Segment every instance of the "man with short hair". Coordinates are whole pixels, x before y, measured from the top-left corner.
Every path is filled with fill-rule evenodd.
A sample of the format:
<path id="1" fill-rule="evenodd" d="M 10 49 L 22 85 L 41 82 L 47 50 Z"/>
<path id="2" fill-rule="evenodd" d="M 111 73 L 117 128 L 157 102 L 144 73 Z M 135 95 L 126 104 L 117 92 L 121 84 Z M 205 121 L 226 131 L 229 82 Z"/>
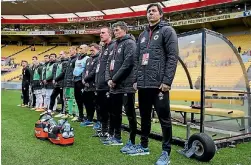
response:
<path id="1" fill-rule="evenodd" d="M 68 117 L 72 118 L 78 116 L 78 111 L 75 100 L 74 95 L 74 76 L 73 74 L 75 66 L 75 63 L 78 57 L 77 52 L 77 48 L 74 46 L 73 46 L 69 48 L 69 58 L 70 58 L 68 62 L 65 70 L 63 86 L 64 86 L 64 93 L 66 113 L 62 118 L 68 118 Z M 80 80 L 81 82 L 81 77 Z M 73 111 L 74 108 L 74 113 Z"/>
<path id="2" fill-rule="evenodd" d="M 46 96 L 46 91 L 44 81 L 46 78 L 46 69 L 49 62 L 50 61 L 49 56 L 50 55 L 45 55 L 44 58 L 44 63 L 42 67 L 42 82 L 43 82 L 42 86 L 42 90 L 43 104 L 43 109 L 46 109 L 47 105 L 46 106 L 47 103 L 45 98 Z"/>
<path id="3" fill-rule="evenodd" d="M 56 71 L 53 76 L 53 80 L 54 88 L 52 93 L 51 98 L 49 109 L 52 110 L 56 100 L 57 96 L 60 95 L 61 104 L 62 104 L 61 112 L 57 115 L 54 117 L 60 117 L 64 116 L 65 107 L 64 106 L 63 86 L 63 84 L 64 72 L 67 66 L 68 60 L 67 56 L 65 52 L 66 51 L 60 51 L 60 60 L 57 64 L 57 68 Z"/>
<path id="4" fill-rule="evenodd" d="M 106 145 L 123 145 L 121 138 L 122 111 L 123 101 L 123 96 L 132 97 L 134 96 L 128 93 L 135 93 L 135 90 L 133 88 L 133 58 L 136 52 L 136 43 L 134 39 L 131 35 L 127 34 L 128 28 L 125 22 L 120 21 L 112 25 L 113 30 L 116 40 L 113 50 L 109 55 L 109 58 L 107 64 L 105 78 L 110 88 L 111 106 L 110 124 L 109 133 L 115 137 L 103 142 Z"/>
<path id="5" fill-rule="evenodd" d="M 22 107 L 28 107 L 29 99 L 29 93 L 30 77 L 31 75 L 30 70 L 28 66 L 28 62 L 26 61 L 22 61 L 22 68 L 23 66 L 22 73 L 22 88 L 23 102 Z"/>
<path id="6" fill-rule="evenodd" d="M 53 75 L 55 74 L 57 67 L 56 62 L 55 64 L 56 60 L 56 55 L 57 54 L 53 53 L 48 57 L 50 57 L 50 61 L 47 65 L 46 67 L 45 78 L 44 82 L 46 91 L 46 97 L 45 99 L 47 112 L 52 113 L 50 114 L 54 114 L 54 112 L 56 109 L 57 104 L 57 100 L 55 100 L 55 104 L 53 106 L 53 110 L 49 109 L 50 102 L 52 91 L 53 93 L 54 86 L 52 80 L 53 82 Z"/>
<path id="7" fill-rule="evenodd" d="M 31 72 L 32 70 L 31 84 L 34 91 L 35 96 L 36 100 L 35 103 L 36 101 L 35 107 L 31 109 L 33 110 L 40 111 L 42 111 L 43 102 L 42 91 L 42 67 L 39 63 L 37 56 L 33 56 L 32 59 L 33 67 L 32 65 Z"/>
<path id="8" fill-rule="evenodd" d="M 175 74 L 177 65 L 179 52 L 178 47 L 178 39 L 175 30 L 168 24 L 160 20 L 163 16 L 163 11 L 159 4 L 150 4 L 147 8 L 147 17 L 149 25 L 141 34 L 138 39 L 137 52 L 137 58 L 135 58 L 135 65 L 134 69 L 137 70 L 137 76 L 135 81 L 134 88 L 138 90 L 138 97 L 141 120 L 141 129 L 142 133 L 141 138 L 141 144 L 127 152 L 130 155 L 145 155 L 150 153 L 148 147 L 148 138 L 151 127 L 151 123 L 152 105 L 154 105 L 156 111 L 161 125 L 163 138 L 162 147 L 162 152 L 160 157 L 156 163 L 156 165 L 166 165 L 170 163 L 170 159 L 172 132 L 172 127 L 170 109 L 169 91 L 171 87 Z"/>
<path id="9" fill-rule="evenodd" d="M 108 59 L 109 55 L 112 51 L 115 44 L 115 43 L 112 39 L 112 30 L 108 27 L 103 27 L 100 32 L 100 39 L 103 44 L 100 54 L 98 58 L 98 62 L 96 70 L 95 83 L 97 94 L 97 103 L 100 109 L 101 127 L 101 134 L 98 136 L 105 137 L 109 137 L 108 130 L 108 122 L 110 114 L 111 105 L 110 104 L 110 98 L 109 87 L 106 81 L 105 80 L 105 72 Z"/>
<path id="10" fill-rule="evenodd" d="M 90 58 L 88 58 L 86 62 L 86 66 L 84 71 L 82 75 L 82 82 L 84 85 L 85 86 L 83 96 L 83 100 L 87 114 L 87 120 L 86 120 L 79 125 L 84 126 L 92 126 L 93 124 L 93 119 L 95 111 L 95 109 L 97 106 L 95 104 L 96 100 L 95 91 L 95 74 L 98 60 L 99 52 L 99 45 L 95 43 L 94 43 L 89 46 L 90 47 L 90 51 L 91 53 Z M 99 127 L 100 115 L 98 107 L 97 110 L 97 123 L 94 129 L 98 129 Z"/>
<path id="11" fill-rule="evenodd" d="M 73 118 L 73 121 L 77 121 L 82 122 L 84 118 L 83 111 L 83 99 L 84 85 L 82 82 L 82 75 L 85 71 L 86 66 L 86 62 L 89 57 L 87 54 L 89 47 L 88 46 L 84 44 L 79 47 L 79 51 L 80 53 L 76 59 L 74 66 L 73 74 L 74 84 L 74 94 L 77 105 L 78 106 L 78 110 L 79 114 Z"/>

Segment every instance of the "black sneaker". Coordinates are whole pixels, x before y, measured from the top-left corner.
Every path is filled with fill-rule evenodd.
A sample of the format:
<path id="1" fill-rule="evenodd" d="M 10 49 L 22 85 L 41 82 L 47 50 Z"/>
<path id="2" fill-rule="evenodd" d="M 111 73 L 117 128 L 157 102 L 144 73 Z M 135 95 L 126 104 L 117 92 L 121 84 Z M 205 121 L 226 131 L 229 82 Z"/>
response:
<path id="1" fill-rule="evenodd" d="M 79 119 L 75 122 L 82 122 L 85 121 L 81 118 L 77 118 Z"/>

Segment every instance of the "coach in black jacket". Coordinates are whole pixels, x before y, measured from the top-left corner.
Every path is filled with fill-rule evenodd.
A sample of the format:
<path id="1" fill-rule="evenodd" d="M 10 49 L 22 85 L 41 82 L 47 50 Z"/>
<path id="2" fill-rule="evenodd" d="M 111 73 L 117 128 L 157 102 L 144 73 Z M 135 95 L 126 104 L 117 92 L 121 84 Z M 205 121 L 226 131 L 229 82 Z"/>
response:
<path id="1" fill-rule="evenodd" d="M 26 61 L 22 61 L 22 67 L 23 65 L 22 74 L 22 88 L 23 100 L 23 104 L 22 106 L 28 107 L 29 99 L 29 89 L 31 74 L 31 72 L 28 66 L 28 62 Z"/>
<path id="2" fill-rule="evenodd" d="M 96 70 L 95 82 L 97 94 L 97 103 L 100 108 L 101 124 L 101 132 L 101 136 L 108 136 L 108 125 L 109 113 L 111 109 L 109 87 L 106 81 L 105 80 L 105 72 L 108 59 L 109 55 L 112 51 L 115 44 L 115 43 L 112 39 L 112 30 L 108 27 L 103 27 L 100 32 L 100 36 L 101 42 L 105 43 L 103 44 L 101 52 L 98 58 L 98 62 Z"/>
<path id="3" fill-rule="evenodd" d="M 138 40 L 137 51 L 137 57 L 135 60 L 135 68 L 137 71 L 137 80 L 134 87 L 139 89 L 138 93 L 139 107 L 141 118 L 141 129 L 142 133 L 141 140 L 141 148 L 128 153 L 132 155 L 136 155 L 149 154 L 148 143 L 148 138 L 151 127 L 151 119 L 152 105 L 154 105 L 160 121 L 163 136 L 162 153 L 160 158 L 155 165 L 169 164 L 170 160 L 169 156 L 171 151 L 172 128 L 170 110 L 169 94 L 176 70 L 178 58 L 178 39 L 175 30 L 166 23 L 160 20 L 163 15 L 161 7 L 157 4 L 150 4 L 147 8 L 147 18 L 150 25 L 141 34 Z"/>
<path id="4" fill-rule="evenodd" d="M 118 145 L 123 144 L 121 140 L 121 132 L 122 114 L 123 96 L 127 93 L 134 92 L 134 89 L 132 87 L 133 75 L 132 71 L 133 67 L 133 57 L 136 51 L 136 44 L 134 39 L 127 33 L 128 29 L 126 24 L 123 22 L 118 22 L 113 25 L 113 29 L 116 40 L 113 50 L 109 55 L 109 57 L 107 65 L 105 78 L 110 88 L 111 96 L 111 105 L 112 105 L 111 109 L 110 128 L 109 132 L 112 134 L 114 131 L 114 139 L 108 142 L 107 144 Z"/>

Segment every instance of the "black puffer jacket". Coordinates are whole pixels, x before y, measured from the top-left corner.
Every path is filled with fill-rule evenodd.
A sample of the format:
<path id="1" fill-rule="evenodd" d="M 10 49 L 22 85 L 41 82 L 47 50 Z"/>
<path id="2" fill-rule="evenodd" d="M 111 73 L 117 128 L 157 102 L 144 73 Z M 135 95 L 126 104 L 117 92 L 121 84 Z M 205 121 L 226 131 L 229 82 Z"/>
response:
<path id="1" fill-rule="evenodd" d="M 65 71 L 63 72 L 65 73 L 64 77 L 64 81 L 63 83 L 64 87 L 72 88 L 74 87 L 73 74 L 74 67 L 76 59 L 77 59 L 77 55 L 73 55 L 75 56 L 70 57 L 70 59 L 68 63 Z"/>
<path id="2" fill-rule="evenodd" d="M 65 73 L 68 63 L 69 59 L 65 58 L 67 59 L 62 59 L 60 60 L 62 61 L 58 62 L 57 67 L 57 69 L 54 75 L 54 78 L 53 78 L 57 84 L 56 83 L 55 87 L 59 87 L 62 88 L 63 86 L 64 77 Z M 58 71 L 59 68 L 59 71 L 61 66 L 61 73 L 60 71 L 59 75 L 56 76 L 56 74 Z"/>
<path id="3" fill-rule="evenodd" d="M 88 91 L 95 91 L 95 77 L 96 69 L 98 61 L 99 53 L 95 55 L 90 57 L 88 60 L 87 58 L 85 70 L 83 74 L 82 75 L 82 79 L 84 79 L 85 83 L 87 83 L 90 85 L 83 90 Z"/>
<path id="4" fill-rule="evenodd" d="M 137 70 L 137 75 L 136 79 L 138 88 L 159 88 L 162 82 L 163 83 L 171 86 L 175 75 L 178 59 L 179 50 L 178 49 L 178 41 L 176 33 L 174 29 L 165 22 L 161 22 L 157 25 L 156 25 L 152 32 L 149 27 L 144 30 L 139 37 L 137 47 L 137 58 L 133 61 L 135 61 L 135 68 L 133 68 Z M 149 59 L 147 65 L 142 65 L 142 61 L 143 55 L 149 53 Z"/>
<path id="5" fill-rule="evenodd" d="M 54 85 L 52 81 L 53 81 L 53 75 L 55 74 L 57 67 L 57 65 L 55 61 L 52 61 L 48 63 L 47 67 L 52 66 L 53 64 L 52 73 L 50 77 L 46 78 L 47 84 L 45 84 L 45 88 L 48 89 L 54 89 Z M 47 69 L 46 72 L 48 71 Z"/>
<path id="6" fill-rule="evenodd" d="M 22 86 L 29 86 L 30 85 L 31 75 L 31 71 L 29 67 L 28 66 L 22 69 Z"/>
<path id="7" fill-rule="evenodd" d="M 98 64 L 97 64 L 99 68 L 98 69 L 96 73 L 95 80 L 96 90 L 98 91 L 107 90 L 108 92 L 109 88 L 109 87 L 106 81 L 105 80 L 105 72 L 109 55 L 113 49 L 115 43 L 116 42 L 112 41 L 109 43 L 102 47 L 102 50 L 100 56 L 98 58 Z"/>
<path id="8" fill-rule="evenodd" d="M 31 68 L 31 83 L 33 90 L 37 90 L 42 89 L 42 71 L 43 67 L 40 65 L 36 65 L 38 66 L 33 65 Z M 36 69 L 38 74 L 39 74 L 40 78 L 39 80 L 34 80 L 34 76 Z"/>
<path id="9" fill-rule="evenodd" d="M 115 94 L 118 93 L 134 93 L 133 84 L 134 79 L 133 72 L 133 65 L 134 67 L 133 59 L 136 53 L 136 43 L 134 39 L 131 35 L 127 34 L 122 38 L 116 41 L 113 51 L 109 56 L 108 62 L 107 64 L 105 78 L 107 83 L 110 79 L 111 80 L 116 84 L 115 87 L 110 89 L 110 92 Z M 112 70 L 110 69 L 112 60 L 115 60 L 114 65 L 114 69 Z"/>

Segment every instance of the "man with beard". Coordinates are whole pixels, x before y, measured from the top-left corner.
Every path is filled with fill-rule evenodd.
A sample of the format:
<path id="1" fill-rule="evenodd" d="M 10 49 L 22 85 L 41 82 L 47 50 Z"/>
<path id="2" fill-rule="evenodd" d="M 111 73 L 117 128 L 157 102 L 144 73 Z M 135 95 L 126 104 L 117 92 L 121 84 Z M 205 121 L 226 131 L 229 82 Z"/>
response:
<path id="1" fill-rule="evenodd" d="M 47 106 L 47 103 L 45 99 L 46 93 L 46 91 L 44 81 L 46 77 L 45 75 L 46 71 L 46 68 L 50 60 L 49 57 L 49 55 L 45 55 L 44 58 L 44 63 L 42 67 L 42 84 L 43 82 L 42 86 L 42 90 L 43 104 L 43 109 L 45 110 Z"/>
<path id="2" fill-rule="evenodd" d="M 35 96 L 36 100 L 35 108 L 33 108 L 34 110 L 39 111 L 43 111 L 42 108 L 43 101 L 42 92 L 42 67 L 39 63 L 37 56 L 36 56 L 32 57 L 32 59 L 33 65 L 31 69 L 32 71 L 32 73 L 31 84 L 34 91 Z"/>

